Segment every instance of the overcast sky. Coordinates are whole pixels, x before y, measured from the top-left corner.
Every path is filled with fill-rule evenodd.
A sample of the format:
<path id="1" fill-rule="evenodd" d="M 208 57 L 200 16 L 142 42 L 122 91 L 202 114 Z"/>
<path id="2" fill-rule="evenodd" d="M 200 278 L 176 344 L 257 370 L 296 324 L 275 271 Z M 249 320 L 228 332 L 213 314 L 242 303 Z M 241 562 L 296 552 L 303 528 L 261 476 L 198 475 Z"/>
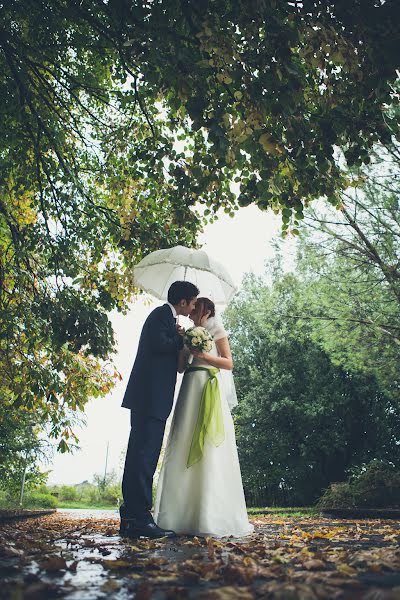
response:
<path id="1" fill-rule="evenodd" d="M 115 363 L 123 379 L 106 398 L 92 400 L 85 410 L 87 426 L 76 431 L 80 441 L 81 449 L 73 454 L 57 454 L 52 464 L 44 468 L 52 470 L 49 477 L 49 484 L 74 484 L 87 480 L 91 481 L 94 473 L 104 473 L 107 443 L 109 443 L 108 470 L 121 468 L 121 456 L 125 451 L 129 434 L 129 410 L 120 407 L 122 399 L 136 353 L 139 336 L 145 318 L 160 302 L 140 299 L 132 305 L 130 312 L 126 316 L 114 312 L 110 314 L 118 346 Z M 280 236 L 280 219 L 270 211 L 262 212 L 254 204 L 238 211 L 233 219 L 223 214 L 218 221 L 208 226 L 199 240 L 205 250 L 228 269 L 238 287 L 245 272 L 263 274 L 265 261 L 274 254 L 270 242 Z M 289 238 L 283 245 L 286 266 L 290 268 L 293 263 L 295 241 Z"/>

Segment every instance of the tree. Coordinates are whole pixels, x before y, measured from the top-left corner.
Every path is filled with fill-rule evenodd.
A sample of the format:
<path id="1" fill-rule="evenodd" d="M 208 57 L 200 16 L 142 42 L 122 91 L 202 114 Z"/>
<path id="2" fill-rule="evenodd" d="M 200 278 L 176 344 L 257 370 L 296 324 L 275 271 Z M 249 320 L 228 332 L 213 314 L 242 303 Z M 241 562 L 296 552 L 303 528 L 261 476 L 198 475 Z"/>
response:
<path id="1" fill-rule="evenodd" d="M 106 488 L 114 486 L 118 484 L 118 477 L 117 473 L 115 469 L 114 469 L 109 472 L 105 474 L 97 473 L 93 475 L 93 482 L 97 487 L 100 492 L 104 492 Z"/>
<path id="2" fill-rule="evenodd" d="M 314 502 L 331 482 L 343 480 L 349 468 L 377 458 L 399 462 L 399 411 L 389 397 L 383 393 L 372 376 L 336 366 L 325 351 L 313 340 L 312 331 L 315 322 L 301 319 L 305 286 L 294 274 L 284 274 L 274 265 L 275 274 L 270 285 L 253 277 L 248 276 L 240 293 L 225 314 L 226 324 L 230 332 L 239 405 L 235 416 L 238 446 L 244 485 L 248 500 L 252 504 L 304 505 Z M 301 315 L 289 320 L 288 315 Z"/>
<path id="3" fill-rule="evenodd" d="M 121 68 L 108 41 L 78 15 L 79 6 L 56 2 L 31 4 L 27 16 L 27 2 L 16 1 L 3 3 L 0 37 L 2 121 L 0 201 L 0 317 L 2 334 L 0 344 L 0 401 L 18 412 L 29 411 L 39 418 L 65 452 L 75 440 L 73 426 L 89 398 L 107 394 L 119 375 L 109 360 L 114 348 L 114 338 L 107 312 L 115 308 L 126 310 L 133 293 L 132 265 L 145 253 L 162 245 L 193 242 L 194 215 L 183 211 L 180 198 L 175 208 L 167 200 L 168 183 L 160 156 L 166 153 L 148 138 L 149 126 L 136 113 L 133 106 L 135 92 L 121 88 Z M 133 149 L 128 147 L 128 140 L 134 140 Z"/>
<path id="4" fill-rule="evenodd" d="M 374 374 L 384 390 L 399 402 L 400 320 L 400 219 L 399 200 L 400 156 L 398 147 L 392 146 L 389 152 L 381 148 L 375 148 L 370 166 L 355 173 L 358 186 L 343 194 L 343 205 L 339 212 L 326 211 L 320 207 L 307 213 L 300 246 L 298 266 L 304 280 L 308 282 L 309 293 L 305 295 L 304 307 L 300 314 L 301 318 L 314 320 L 314 339 L 320 342 L 335 362 L 349 368 Z"/>
<path id="5" fill-rule="evenodd" d="M 386 142 L 399 131 L 386 106 L 395 102 L 397 20 L 395 1 L 333 2 L 219 2 L 175 0 L 148 3 L 119 0 L 50 0 L 7 0 L 1 4 L 0 41 L 2 137 L 0 141 L 0 320 L 2 325 L 0 394 L 2 401 L 40 411 L 63 450 L 68 448 L 72 419 L 90 397 L 107 393 L 118 375 L 108 362 L 114 347 L 113 331 L 106 313 L 113 309 L 125 311 L 136 290 L 131 266 L 151 250 L 181 243 L 194 246 L 199 229 L 222 208 L 232 215 L 235 207 L 255 202 L 261 207 L 282 211 L 284 231 L 295 229 L 304 212 L 302 207 L 323 194 L 335 206 L 346 180 L 334 156 L 335 148 L 342 148 L 349 164 L 367 163 L 369 150 L 376 139 Z M 233 178 L 241 186 L 238 200 L 232 189 Z"/>
<path id="6" fill-rule="evenodd" d="M 22 483 L 26 490 L 46 481 L 47 475 L 38 465 L 39 462 L 45 462 L 50 453 L 46 440 L 40 438 L 40 428 L 37 424 L 32 422 L 32 415 L 10 409 L 10 405 L 0 404 L 0 489 L 5 492 L 9 499 L 15 502 L 19 499 Z"/>

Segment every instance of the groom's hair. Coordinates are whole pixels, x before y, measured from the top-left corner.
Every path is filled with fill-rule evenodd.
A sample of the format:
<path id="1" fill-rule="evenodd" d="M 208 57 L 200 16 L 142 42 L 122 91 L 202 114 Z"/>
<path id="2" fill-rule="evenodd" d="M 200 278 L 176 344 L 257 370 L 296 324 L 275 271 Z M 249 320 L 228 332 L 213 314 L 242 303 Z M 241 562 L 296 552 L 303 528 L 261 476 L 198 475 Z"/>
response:
<path id="1" fill-rule="evenodd" d="M 184 299 L 188 303 L 195 297 L 199 295 L 200 291 L 195 285 L 190 282 L 186 281 L 175 281 L 170 287 L 168 291 L 168 302 L 173 305 L 177 305 L 180 301 Z"/>

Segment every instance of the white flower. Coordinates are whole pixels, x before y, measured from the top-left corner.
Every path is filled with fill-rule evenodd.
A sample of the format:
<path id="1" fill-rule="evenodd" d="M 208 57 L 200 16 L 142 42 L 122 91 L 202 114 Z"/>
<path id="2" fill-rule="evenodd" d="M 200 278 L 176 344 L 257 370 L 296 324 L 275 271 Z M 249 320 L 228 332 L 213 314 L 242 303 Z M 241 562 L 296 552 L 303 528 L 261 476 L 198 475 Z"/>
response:
<path id="1" fill-rule="evenodd" d="M 195 326 L 188 329 L 185 334 L 184 339 L 185 342 L 188 347 L 202 351 L 210 351 L 212 347 L 212 343 L 213 339 L 208 330 L 203 327 L 199 326 Z"/>

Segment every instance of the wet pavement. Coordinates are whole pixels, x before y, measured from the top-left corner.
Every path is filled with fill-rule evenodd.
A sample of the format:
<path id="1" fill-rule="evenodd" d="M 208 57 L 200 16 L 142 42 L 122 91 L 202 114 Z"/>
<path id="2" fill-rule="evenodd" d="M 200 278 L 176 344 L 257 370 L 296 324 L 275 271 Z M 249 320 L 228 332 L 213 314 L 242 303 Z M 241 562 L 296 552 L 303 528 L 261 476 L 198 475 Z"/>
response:
<path id="1" fill-rule="evenodd" d="M 78 510 L 65 509 L 56 514 L 22 522 L 11 522 L 0 527 L 0 597 L 8 600 L 62 598 L 69 600 L 93 600 L 102 598 L 147 600 L 214 599 L 218 600 L 264 598 L 287 600 L 316 600 L 320 598 L 382 600 L 400 600 L 400 523 L 381 520 L 355 522 L 308 517 L 300 518 L 281 518 L 266 516 L 251 518 L 256 527 L 255 533 L 242 539 L 226 538 L 222 540 L 181 536 L 173 540 L 135 540 L 121 539 L 118 534 L 119 519 L 116 511 Z"/>
<path id="2" fill-rule="evenodd" d="M 57 508 L 57 513 L 63 516 L 67 517 L 71 519 L 85 519 L 89 518 L 94 519 L 119 519 L 119 511 L 116 509 L 98 509 L 64 508 Z"/>

